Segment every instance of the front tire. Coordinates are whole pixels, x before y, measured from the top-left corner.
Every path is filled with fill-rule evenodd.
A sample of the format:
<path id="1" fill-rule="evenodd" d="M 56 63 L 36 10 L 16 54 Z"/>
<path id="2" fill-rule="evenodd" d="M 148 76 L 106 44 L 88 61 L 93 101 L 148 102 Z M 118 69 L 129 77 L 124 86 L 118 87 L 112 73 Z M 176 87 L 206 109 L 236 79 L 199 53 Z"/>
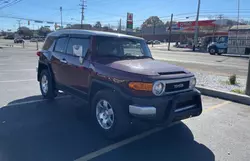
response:
<path id="1" fill-rule="evenodd" d="M 40 75 L 40 78 L 39 82 L 40 86 L 40 90 L 44 98 L 52 100 L 56 97 L 56 90 L 53 83 L 53 79 L 48 72 L 48 70 L 43 70 Z"/>
<path id="2" fill-rule="evenodd" d="M 114 139 L 122 136 L 129 132 L 130 125 L 129 121 L 128 112 L 125 108 L 121 99 L 116 95 L 118 94 L 111 90 L 103 90 L 98 92 L 97 92 L 92 101 L 92 114 L 94 118 L 94 120 L 98 128 L 104 135 L 105 136 L 110 139 Z"/>

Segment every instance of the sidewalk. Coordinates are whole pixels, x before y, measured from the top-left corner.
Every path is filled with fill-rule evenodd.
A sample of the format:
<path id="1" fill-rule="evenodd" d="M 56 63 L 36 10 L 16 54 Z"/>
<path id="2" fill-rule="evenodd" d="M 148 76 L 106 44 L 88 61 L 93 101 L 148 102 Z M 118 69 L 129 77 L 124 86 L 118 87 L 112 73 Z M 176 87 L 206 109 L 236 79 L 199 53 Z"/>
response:
<path id="1" fill-rule="evenodd" d="M 177 48 L 171 45 L 170 47 L 170 51 L 174 51 L 187 52 L 200 53 L 202 54 L 207 53 L 209 52 L 197 51 L 192 51 L 192 49 L 188 48 Z M 158 45 L 154 45 L 153 47 L 150 45 L 148 45 L 151 50 L 157 50 L 164 51 L 168 51 L 168 45 L 166 44 L 160 44 Z M 250 55 L 246 55 L 232 54 L 222 54 L 223 56 L 234 57 L 246 58 L 250 58 Z"/>

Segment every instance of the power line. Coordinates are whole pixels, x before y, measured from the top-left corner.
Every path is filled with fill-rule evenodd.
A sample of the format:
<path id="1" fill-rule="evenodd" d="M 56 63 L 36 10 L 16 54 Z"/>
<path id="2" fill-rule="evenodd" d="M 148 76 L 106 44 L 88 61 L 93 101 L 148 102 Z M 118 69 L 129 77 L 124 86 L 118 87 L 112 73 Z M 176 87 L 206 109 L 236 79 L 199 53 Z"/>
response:
<path id="1" fill-rule="evenodd" d="M 9 7 L 18 3 L 22 1 L 23 0 L 15 0 L 1 7 L 0 8 L 1 9 L 3 9 Z"/>
<path id="2" fill-rule="evenodd" d="M 7 3 L 10 3 L 11 0 L 0 0 L 0 5 L 3 5 Z"/>
<path id="3" fill-rule="evenodd" d="M 0 17 L 5 18 L 9 18 L 14 19 L 25 20 L 34 21 L 47 22 L 59 23 L 61 22 L 52 21 L 48 20 L 44 20 L 34 19 L 26 18 L 14 16 L 0 16 Z M 67 24 L 70 22 L 63 22 L 63 24 Z"/>

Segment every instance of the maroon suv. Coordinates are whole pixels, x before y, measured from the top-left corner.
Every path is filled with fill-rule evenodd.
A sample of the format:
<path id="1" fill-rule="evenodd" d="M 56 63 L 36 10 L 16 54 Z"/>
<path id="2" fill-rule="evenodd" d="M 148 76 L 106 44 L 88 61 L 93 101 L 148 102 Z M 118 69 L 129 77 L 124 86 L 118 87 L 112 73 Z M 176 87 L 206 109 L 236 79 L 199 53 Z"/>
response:
<path id="1" fill-rule="evenodd" d="M 201 95 L 199 91 L 195 89 L 196 80 L 193 74 L 182 68 L 177 66 L 171 65 L 165 62 L 153 59 L 149 49 L 144 39 L 126 35 L 113 33 L 81 30 L 61 30 L 48 35 L 42 50 L 37 53 L 39 57 L 37 78 L 40 83 L 41 94 L 48 99 L 52 99 L 57 95 L 57 91 L 61 90 L 83 99 L 89 103 L 92 113 L 97 124 L 101 131 L 107 136 L 111 138 L 117 137 L 128 131 L 132 121 L 139 119 L 142 120 L 149 120 L 156 123 L 162 123 L 166 124 L 191 117 L 200 115 L 202 111 Z"/>

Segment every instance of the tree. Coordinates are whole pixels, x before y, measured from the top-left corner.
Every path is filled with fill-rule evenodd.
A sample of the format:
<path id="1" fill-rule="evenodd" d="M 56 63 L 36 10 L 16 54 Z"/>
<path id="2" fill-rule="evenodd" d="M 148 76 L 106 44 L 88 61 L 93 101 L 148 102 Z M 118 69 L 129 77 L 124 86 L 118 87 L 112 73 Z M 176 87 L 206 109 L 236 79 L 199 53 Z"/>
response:
<path id="1" fill-rule="evenodd" d="M 141 31 L 140 27 L 136 27 L 135 30 L 137 32 L 141 32 Z"/>
<path id="2" fill-rule="evenodd" d="M 161 20 L 160 19 L 158 16 L 152 16 L 150 17 L 144 21 L 141 27 L 153 27 L 151 26 L 159 27 L 164 26 L 164 22 Z"/>
<path id="3" fill-rule="evenodd" d="M 98 20 L 94 26 L 94 27 L 98 29 L 102 28 L 101 22 L 99 21 Z"/>
<path id="4" fill-rule="evenodd" d="M 32 36 L 33 34 L 33 33 L 29 28 L 25 27 L 22 27 L 18 28 L 17 32 L 19 35 L 26 36 Z"/>
<path id="5" fill-rule="evenodd" d="M 48 36 L 46 35 L 52 31 L 47 27 L 41 27 L 38 31 L 38 35 L 41 36 Z"/>

